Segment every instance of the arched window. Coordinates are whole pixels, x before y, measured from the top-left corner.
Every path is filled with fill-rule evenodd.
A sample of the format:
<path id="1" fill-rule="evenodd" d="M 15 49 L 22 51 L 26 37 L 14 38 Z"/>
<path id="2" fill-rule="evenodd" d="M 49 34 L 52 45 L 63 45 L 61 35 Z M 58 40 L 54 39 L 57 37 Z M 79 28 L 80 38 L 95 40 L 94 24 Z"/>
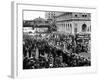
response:
<path id="1" fill-rule="evenodd" d="M 87 26 L 88 25 L 84 24 L 82 26 L 82 31 L 85 32 L 86 32 L 87 28 Z"/>

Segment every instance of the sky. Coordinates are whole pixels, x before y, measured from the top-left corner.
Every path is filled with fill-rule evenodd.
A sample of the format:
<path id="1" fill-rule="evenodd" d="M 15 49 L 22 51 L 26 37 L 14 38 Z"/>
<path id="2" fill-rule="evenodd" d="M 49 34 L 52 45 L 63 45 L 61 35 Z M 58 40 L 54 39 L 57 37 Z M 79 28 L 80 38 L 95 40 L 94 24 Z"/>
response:
<path id="1" fill-rule="evenodd" d="M 24 11 L 24 20 L 32 20 L 39 17 L 44 18 L 45 18 L 45 12 L 39 11 Z"/>

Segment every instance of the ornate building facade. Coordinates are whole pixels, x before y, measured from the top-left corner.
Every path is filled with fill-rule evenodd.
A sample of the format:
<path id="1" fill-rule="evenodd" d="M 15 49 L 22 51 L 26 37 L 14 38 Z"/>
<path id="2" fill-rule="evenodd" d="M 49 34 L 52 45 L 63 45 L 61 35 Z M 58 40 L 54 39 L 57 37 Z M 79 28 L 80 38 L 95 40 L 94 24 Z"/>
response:
<path id="1" fill-rule="evenodd" d="M 57 29 L 58 31 L 72 34 L 79 33 L 85 33 L 83 32 L 88 33 L 92 32 L 91 31 L 91 14 L 89 13 L 81 13 L 71 12 L 68 12 L 64 13 L 60 14 L 62 15 L 56 16 L 56 21 Z"/>

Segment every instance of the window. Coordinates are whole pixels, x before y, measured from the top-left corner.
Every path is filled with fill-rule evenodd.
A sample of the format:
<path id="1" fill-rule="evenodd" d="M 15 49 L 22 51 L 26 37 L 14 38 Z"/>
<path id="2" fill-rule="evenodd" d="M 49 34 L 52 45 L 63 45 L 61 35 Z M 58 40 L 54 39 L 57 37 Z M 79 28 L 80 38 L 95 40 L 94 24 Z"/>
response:
<path id="1" fill-rule="evenodd" d="M 82 26 L 82 31 L 85 32 L 86 32 L 87 28 L 87 26 L 88 25 L 84 24 Z"/>
<path id="2" fill-rule="evenodd" d="M 77 15 L 74 16 L 77 17 Z"/>
<path id="3" fill-rule="evenodd" d="M 84 17 L 84 15 L 81 16 Z"/>
<path id="4" fill-rule="evenodd" d="M 87 17 L 87 15 L 82 15 L 82 17 Z"/>

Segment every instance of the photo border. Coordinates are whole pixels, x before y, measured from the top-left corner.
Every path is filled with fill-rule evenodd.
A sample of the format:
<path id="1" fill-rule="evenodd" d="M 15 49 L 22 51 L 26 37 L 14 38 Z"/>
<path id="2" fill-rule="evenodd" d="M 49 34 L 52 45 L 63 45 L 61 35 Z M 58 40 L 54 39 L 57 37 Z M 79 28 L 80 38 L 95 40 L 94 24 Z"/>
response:
<path id="1" fill-rule="evenodd" d="M 21 15 L 23 15 L 23 10 L 25 9 L 25 5 L 27 8 L 28 6 L 35 7 L 33 6 L 40 7 L 38 6 L 44 7 L 42 6 L 46 7 L 50 7 L 55 8 L 55 7 L 60 8 L 65 8 L 70 10 L 71 9 L 79 9 L 78 11 L 81 12 L 83 11 L 81 10 L 91 13 L 91 17 L 92 15 L 94 16 L 92 17 L 91 18 L 91 25 L 96 26 L 96 8 L 93 8 L 79 7 L 63 6 L 47 5 L 32 4 L 20 3 L 13 2 L 13 13 L 14 21 L 11 22 L 14 22 L 12 26 L 14 27 L 13 30 L 14 30 L 13 33 L 14 33 L 13 36 L 14 40 L 13 42 L 14 46 L 13 44 L 14 50 L 12 52 L 12 58 L 13 56 L 12 61 L 13 61 L 12 64 L 12 77 L 16 78 L 19 77 L 29 77 L 43 76 L 47 75 L 45 76 L 49 75 L 48 76 L 60 75 L 64 74 L 64 75 L 72 73 L 89 73 L 96 72 L 96 68 L 97 70 L 96 65 L 97 65 L 96 62 L 96 56 L 94 55 L 93 57 L 92 53 L 91 55 L 91 59 L 92 57 L 94 62 L 93 64 L 95 64 L 90 66 L 92 67 L 76 67 L 68 68 L 68 66 L 66 70 L 66 68 L 61 69 L 63 68 L 56 68 L 56 72 L 54 67 L 54 69 L 40 69 L 36 70 L 38 69 L 34 70 L 32 68 L 31 72 L 30 70 L 21 70 L 23 69 L 21 63 L 20 65 L 20 60 L 22 59 L 19 59 L 23 56 L 20 57 L 19 55 L 22 55 L 19 52 L 21 48 L 23 47 L 19 48 L 20 46 L 18 45 L 20 41 L 20 39 L 19 35 L 22 35 L 23 33 L 21 34 L 19 33 L 21 29 L 23 23 L 21 21 L 21 25 L 20 26 L 19 17 L 20 19 L 19 12 L 20 14 Z M 93 48 L 94 42 L 92 41 L 90 42 L 92 43 L 93 42 L 93 45 L 91 44 L 91 49 L 91 53 L 93 52 L 95 52 L 95 50 Z M 92 30 L 94 30 L 92 26 L 91 29 L 91 36 L 93 35 L 94 37 Z M 74 12 L 78 12 L 74 10 L 73 10 L 71 11 Z M 51 11 L 49 10 L 47 9 L 47 11 Z M 63 10 L 60 12 L 64 12 Z M 83 69 L 82 70 L 82 71 L 79 70 Z M 24 5 L 24 9 L 23 7 Z M 22 12 L 22 14 L 21 13 L 20 12 Z M 86 11 L 87 10 L 89 11 Z M 34 73 L 34 76 L 33 75 Z"/>

